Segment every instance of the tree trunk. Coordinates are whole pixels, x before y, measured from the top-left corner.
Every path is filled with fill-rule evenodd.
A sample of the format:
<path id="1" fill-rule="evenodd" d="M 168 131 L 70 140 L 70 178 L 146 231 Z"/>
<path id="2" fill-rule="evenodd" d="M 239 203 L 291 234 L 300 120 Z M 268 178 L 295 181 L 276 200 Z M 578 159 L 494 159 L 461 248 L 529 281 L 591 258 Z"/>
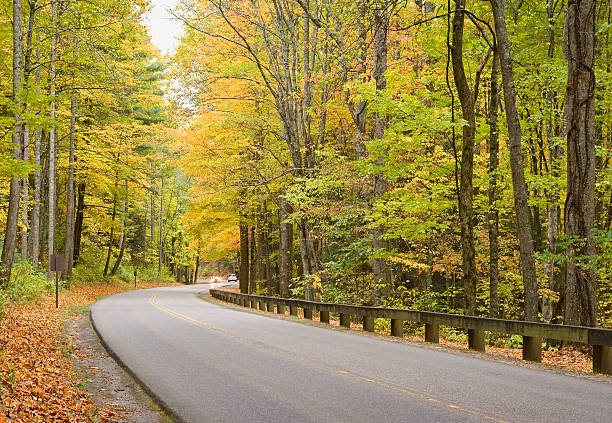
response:
<path id="1" fill-rule="evenodd" d="M 75 229 L 75 200 L 74 177 L 75 143 L 76 107 L 76 92 L 73 88 L 71 99 L 70 137 L 69 156 L 69 168 L 67 186 L 66 226 L 65 239 L 64 266 L 64 270 L 62 273 L 62 277 L 67 280 L 72 280 L 72 275 Z"/>
<path id="2" fill-rule="evenodd" d="M 267 289 L 269 295 L 273 295 L 277 294 L 274 290 L 274 286 L 271 273 L 270 262 L 269 232 L 267 207 L 267 203 L 264 199 L 263 204 L 263 246 L 262 244 L 264 266 L 263 266 Z"/>
<path id="3" fill-rule="evenodd" d="M 260 285 L 264 281 L 267 292 L 267 296 L 271 294 L 267 279 L 266 279 L 265 256 L 265 239 L 266 235 L 265 230 L 265 224 L 261 206 L 258 206 L 257 211 L 257 216 L 256 220 L 257 228 L 257 243 L 256 256 L 255 260 L 257 272 L 256 273 L 256 278 Z"/>
<path id="4" fill-rule="evenodd" d="M 164 179 L 162 174 L 161 179 L 160 204 L 159 223 L 159 231 L 158 254 L 158 276 L 160 276 L 162 271 L 163 249 L 163 207 L 164 185 Z"/>
<path id="5" fill-rule="evenodd" d="M 387 86 L 386 76 L 387 64 L 387 36 L 389 19 L 388 2 L 384 1 L 375 9 L 374 24 L 374 61 L 373 76 L 376 82 L 376 91 L 380 95 L 386 90 Z M 374 283 L 379 284 L 383 287 L 376 290 L 376 296 L 378 301 L 389 293 L 390 275 L 384 258 L 374 258 L 372 261 L 372 267 Z M 373 249 L 375 254 L 379 254 L 383 251 L 387 249 L 387 242 L 383 239 L 384 229 L 382 226 L 377 226 L 373 231 Z M 375 114 L 375 122 L 374 137 L 378 139 L 383 139 L 386 128 L 388 117 L 384 112 L 377 111 Z M 387 181 L 381 173 L 374 175 L 374 199 L 380 198 L 387 190 Z M 378 157 L 376 161 L 377 166 L 381 164 L 383 159 L 382 157 Z"/>
<path id="6" fill-rule="evenodd" d="M 596 162 L 595 141 L 595 32 L 596 0 L 569 0 L 566 23 L 568 66 L 568 79 L 566 92 L 567 162 L 567 194 L 565 204 L 565 230 L 569 243 L 566 251 L 568 258 L 566 266 L 566 296 L 565 323 L 570 325 L 597 326 L 596 275 L 595 270 L 589 266 L 589 258 L 596 252 L 592 232 L 594 224 L 595 200 L 595 166 Z"/>
<path id="7" fill-rule="evenodd" d="M 126 178 L 125 183 L 125 189 L 124 198 L 122 201 L 121 224 L 121 229 L 119 241 L 119 245 L 120 249 L 118 257 L 110 273 L 110 276 L 114 276 L 118 269 L 121 264 L 124 253 L 126 242 L 126 221 L 125 223 L 126 216 L 126 212 L 128 197 L 128 182 Z"/>
<path id="8" fill-rule="evenodd" d="M 22 20 L 22 5 L 21 0 L 13 0 L 13 101 L 15 104 L 15 112 L 14 116 L 15 122 L 13 139 L 13 154 L 16 161 L 21 160 L 21 138 L 23 125 L 21 115 L 21 103 L 23 47 Z M 5 288 L 9 285 L 17 238 L 20 195 L 20 179 L 12 175 L 10 184 L 9 203 L 1 260 L 2 266 L 0 270 L 1 285 Z"/>
<path id="9" fill-rule="evenodd" d="M 56 149 L 56 127 L 54 121 L 50 129 L 48 156 L 48 166 L 49 170 L 48 177 L 48 244 L 48 263 L 48 279 L 52 278 L 51 266 L 52 258 L 54 251 L 55 226 L 56 198 L 56 162 L 57 158 Z M 55 64 L 56 60 L 56 54 L 57 34 L 52 35 L 51 55 L 49 67 L 50 89 L 50 95 L 52 99 L 50 107 L 50 118 L 53 122 L 56 116 L 55 103 L 55 99 L 56 68 Z M 52 31 L 56 31 L 56 0 L 51 0 L 52 12 Z"/>
<path id="10" fill-rule="evenodd" d="M 239 225 L 240 241 L 240 260 L 239 277 L 240 293 L 249 293 L 249 243 L 248 224 L 243 216 L 241 216 Z"/>
<path id="11" fill-rule="evenodd" d="M 517 109 L 511 53 L 511 46 L 507 32 L 505 16 L 505 0 L 492 0 L 493 13 L 500 55 L 500 60 L 506 117 L 509 135 L 508 146 L 509 147 L 517 230 L 517 235 L 519 240 L 520 258 L 524 289 L 524 305 L 525 319 L 531 321 L 538 321 L 538 286 L 536 272 L 534 252 L 528 204 L 528 197 L 523 165 L 523 156 L 521 148 L 521 133 L 520 122 Z"/>
<path id="12" fill-rule="evenodd" d="M 41 172 L 42 163 L 41 132 L 39 128 L 35 128 L 34 132 L 35 142 L 35 159 L 36 169 L 34 175 L 34 199 L 31 220 L 31 229 L 30 236 L 32 267 L 38 267 L 40 255 L 40 217 L 42 182 L 42 170 Z M 41 81 L 40 60 L 40 52 L 38 48 L 36 51 L 36 64 L 35 79 L 38 87 Z M 41 111 L 39 107 L 36 115 L 40 115 Z M 37 94 L 40 94 L 40 90 L 37 88 Z"/>
<path id="13" fill-rule="evenodd" d="M 459 211 L 461 234 L 463 283 L 465 300 L 465 315 L 476 315 L 476 289 L 477 281 L 473 226 L 473 168 L 475 133 L 476 128 L 475 117 L 474 95 L 469 86 L 465 71 L 463 60 L 463 41 L 465 13 L 464 14 L 465 0 L 456 0 L 452 26 L 452 43 L 451 50 L 453 73 L 455 83 L 462 110 L 462 117 L 466 122 L 462 129 L 462 147 L 460 177 Z"/>
<path id="14" fill-rule="evenodd" d="M 80 254 L 81 240 L 82 231 L 83 227 L 84 211 L 85 203 L 84 205 L 84 200 L 86 184 L 81 182 L 77 187 L 77 205 L 75 227 L 73 262 L 73 266 L 76 266 L 78 262 Z"/>
<path id="15" fill-rule="evenodd" d="M 103 275 L 105 277 L 107 277 L 110 264 L 110 260 L 112 255 L 112 251 L 114 238 L 114 223 L 116 215 L 117 195 L 116 191 L 117 187 L 117 182 L 115 182 L 115 192 L 113 195 L 113 200 L 112 215 L 108 246 L 107 251 L 107 255 L 104 268 Z"/>
<path id="16" fill-rule="evenodd" d="M 293 224 L 285 221 L 291 212 L 290 205 L 282 196 L 279 200 L 279 284 L 279 295 L 282 297 L 289 297 L 289 286 L 293 272 L 292 268 L 293 230 Z"/>
<path id="17" fill-rule="evenodd" d="M 489 140 L 489 187 L 488 198 L 489 202 L 488 225 L 489 247 L 489 277 L 490 293 L 489 316 L 495 318 L 500 317 L 499 312 L 499 297 L 498 293 L 499 279 L 499 272 L 498 268 L 499 260 L 499 249 L 498 245 L 499 225 L 499 217 L 496 203 L 498 198 L 497 187 L 497 174 L 499 161 L 498 156 L 499 149 L 498 128 L 498 104 L 499 100 L 498 85 L 498 52 L 494 50 L 491 74 L 489 122 L 490 127 Z"/>
<path id="18" fill-rule="evenodd" d="M 554 179 L 558 178 L 560 173 L 560 161 L 563 155 L 563 149 L 557 139 L 561 133 L 560 125 L 556 116 L 556 94 L 551 85 L 550 80 L 545 94 L 549 109 L 545 123 L 546 135 L 548 146 L 548 157 L 550 177 Z M 557 250 L 556 246 L 559 228 L 560 217 L 559 194 L 556 188 L 551 188 L 547 194 L 548 199 L 547 214 L 547 243 L 546 247 L 549 253 L 556 254 Z M 542 295 L 542 317 L 545 322 L 551 322 L 553 316 L 554 304 L 552 293 L 555 289 L 555 272 L 556 262 L 554 258 L 544 263 L 544 271 L 547 277 L 546 286 L 548 290 Z M 548 32 L 548 56 L 551 60 L 554 56 L 555 46 L 554 18 L 554 7 L 556 3 L 552 0 L 547 1 L 547 18 L 549 23 Z"/>
<path id="19" fill-rule="evenodd" d="M 29 178 L 27 175 L 22 181 L 22 210 L 21 251 L 21 260 L 28 260 L 31 249 L 30 246 L 31 242 L 29 238 L 30 225 L 29 220 Z M 32 42 L 36 12 L 36 1 L 29 1 L 29 13 L 26 37 L 24 60 L 24 68 L 23 77 L 25 86 L 29 88 L 29 79 L 31 71 L 31 64 Z M 23 125 L 23 147 L 22 158 L 25 163 L 29 163 L 30 159 L 30 131 L 28 125 Z M 26 113 L 29 109 L 29 104 L 24 104 Z"/>
<path id="20" fill-rule="evenodd" d="M 254 294 L 257 289 L 256 278 L 257 280 L 257 268 L 255 260 L 256 242 L 256 238 L 255 229 L 252 225 L 249 228 L 249 293 Z"/>
<path id="21" fill-rule="evenodd" d="M 194 284 L 197 283 L 198 279 L 198 275 L 200 262 L 200 257 L 199 253 L 196 257 L 195 262 L 195 269 L 193 275 L 193 282 Z"/>

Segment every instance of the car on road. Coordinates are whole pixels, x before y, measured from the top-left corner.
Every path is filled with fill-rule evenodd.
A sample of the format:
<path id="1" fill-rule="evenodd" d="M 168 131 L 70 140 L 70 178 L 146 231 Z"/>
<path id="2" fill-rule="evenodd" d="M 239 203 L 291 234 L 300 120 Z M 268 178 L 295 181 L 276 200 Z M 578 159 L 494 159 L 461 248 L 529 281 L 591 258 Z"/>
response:
<path id="1" fill-rule="evenodd" d="M 230 274 L 228 277 L 228 283 L 230 283 L 237 282 L 238 280 L 236 274 Z"/>

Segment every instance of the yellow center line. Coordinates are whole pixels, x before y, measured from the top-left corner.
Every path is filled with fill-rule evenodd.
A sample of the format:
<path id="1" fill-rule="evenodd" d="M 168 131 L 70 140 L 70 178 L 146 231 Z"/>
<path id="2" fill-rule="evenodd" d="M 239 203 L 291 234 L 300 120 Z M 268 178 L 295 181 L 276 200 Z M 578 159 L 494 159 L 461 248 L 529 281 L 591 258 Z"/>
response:
<path id="1" fill-rule="evenodd" d="M 365 377 L 353 372 L 342 369 L 337 369 L 325 364 L 307 357 L 296 355 L 295 353 L 274 348 L 274 352 L 286 354 L 303 361 L 313 362 L 320 366 L 324 367 L 366 382 L 375 384 L 381 387 L 406 394 L 414 398 L 429 401 L 448 408 L 456 410 L 479 417 L 497 423 L 509 423 L 508 421 L 496 418 L 479 411 L 462 407 L 457 405 L 434 398 L 424 394 Z M 225 331 L 207 323 L 197 320 L 171 310 L 161 305 L 157 301 L 157 295 L 152 295 L 149 300 L 150 304 L 162 311 L 180 319 L 201 327 L 211 330 L 229 337 L 250 343 L 258 344 L 250 339 L 241 337 Z"/>

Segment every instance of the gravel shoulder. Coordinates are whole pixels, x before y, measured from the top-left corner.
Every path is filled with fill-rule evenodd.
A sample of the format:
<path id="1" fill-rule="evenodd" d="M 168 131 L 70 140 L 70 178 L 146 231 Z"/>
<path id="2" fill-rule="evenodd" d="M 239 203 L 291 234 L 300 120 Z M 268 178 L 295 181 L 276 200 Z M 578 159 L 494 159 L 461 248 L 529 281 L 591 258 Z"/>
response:
<path id="1" fill-rule="evenodd" d="M 66 335 L 74 346 L 74 354 L 72 358 L 76 368 L 82 380 L 83 387 L 88 390 L 99 408 L 110 407 L 117 413 L 111 421 L 116 422 L 143 423 L 171 423 L 172 421 L 142 389 L 138 384 L 108 353 L 100 341 L 91 324 L 88 310 L 68 320 L 66 324 Z"/>

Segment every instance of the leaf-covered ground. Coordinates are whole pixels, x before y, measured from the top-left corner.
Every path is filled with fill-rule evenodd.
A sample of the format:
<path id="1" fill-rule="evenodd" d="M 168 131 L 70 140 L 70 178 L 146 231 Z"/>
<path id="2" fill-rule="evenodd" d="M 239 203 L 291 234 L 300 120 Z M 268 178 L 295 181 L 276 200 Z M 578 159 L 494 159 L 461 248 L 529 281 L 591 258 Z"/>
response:
<path id="1" fill-rule="evenodd" d="M 0 422 L 112 422 L 121 421 L 121 415 L 109 405 L 99 409 L 89 393 L 85 390 L 70 358 L 74 348 L 63 334 L 65 321 L 81 309 L 103 296 L 109 295 L 131 289 L 126 285 L 121 286 L 100 284 L 95 286 L 75 287 L 71 290 L 62 292 L 60 296 L 60 307 L 56 311 L 54 295 L 46 297 L 40 302 L 11 307 L 0 322 Z M 160 286 L 153 283 L 139 283 L 139 289 Z"/>

